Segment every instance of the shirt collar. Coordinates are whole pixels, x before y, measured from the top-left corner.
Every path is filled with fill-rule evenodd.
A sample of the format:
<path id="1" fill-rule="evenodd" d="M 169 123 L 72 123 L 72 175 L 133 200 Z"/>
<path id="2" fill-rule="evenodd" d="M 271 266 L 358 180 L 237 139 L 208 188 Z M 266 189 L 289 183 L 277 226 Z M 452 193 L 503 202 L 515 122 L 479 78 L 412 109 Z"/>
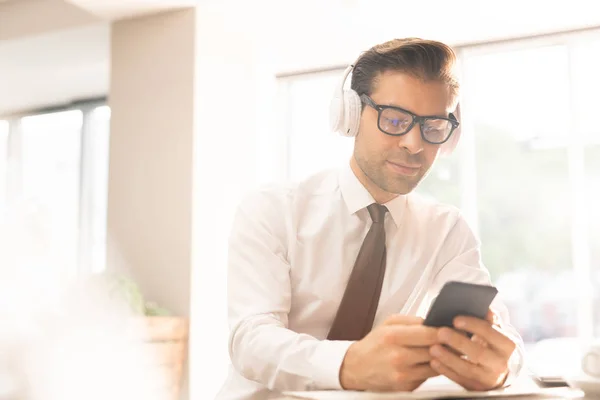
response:
<path id="1" fill-rule="evenodd" d="M 354 214 L 358 211 L 365 208 L 376 201 L 358 179 L 348 164 L 346 167 L 341 170 L 339 182 L 342 195 L 350 214 Z M 387 208 L 396 226 L 400 225 L 403 212 L 406 206 L 406 196 L 400 195 L 390 201 L 384 204 Z"/>

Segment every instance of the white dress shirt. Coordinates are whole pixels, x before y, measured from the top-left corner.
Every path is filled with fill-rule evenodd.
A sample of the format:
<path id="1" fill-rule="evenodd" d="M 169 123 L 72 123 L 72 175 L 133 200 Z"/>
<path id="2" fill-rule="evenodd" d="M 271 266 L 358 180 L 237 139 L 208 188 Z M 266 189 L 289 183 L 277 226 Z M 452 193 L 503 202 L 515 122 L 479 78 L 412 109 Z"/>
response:
<path id="1" fill-rule="evenodd" d="M 350 342 L 325 340 L 339 306 L 359 250 L 372 222 L 366 207 L 375 201 L 348 166 L 341 169 L 317 174 L 294 186 L 264 188 L 248 196 L 239 207 L 234 222 L 229 245 L 228 273 L 229 351 L 231 362 L 228 377 L 217 398 L 221 400 L 265 399 L 282 391 L 341 389 L 338 372 Z M 385 204 L 389 211 L 385 216 L 387 265 L 374 327 L 394 313 L 423 316 L 445 282 L 452 280 L 490 284 L 490 275 L 480 261 L 480 244 L 457 208 L 426 200 L 415 193 L 398 197 Z M 507 309 L 496 299 L 493 306 L 504 322 L 508 321 Z M 521 368 L 521 350 L 512 372 Z M 521 345 L 520 336 L 509 326 L 511 333 Z"/>

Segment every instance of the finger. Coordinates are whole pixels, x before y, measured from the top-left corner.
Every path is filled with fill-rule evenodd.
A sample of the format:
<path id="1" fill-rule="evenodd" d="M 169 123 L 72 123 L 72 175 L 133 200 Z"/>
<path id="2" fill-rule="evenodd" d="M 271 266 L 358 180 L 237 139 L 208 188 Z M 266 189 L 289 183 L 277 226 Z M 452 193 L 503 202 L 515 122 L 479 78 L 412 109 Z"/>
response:
<path id="1" fill-rule="evenodd" d="M 447 350 L 460 357 L 461 356 L 463 356 L 463 354 L 459 351 L 445 344 L 442 345 L 447 349 Z"/>
<path id="2" fill-rule="evenodd" d="M 456 328 L 479 336 L 484 340 L 492 347 L 498 350 L 503 355 L 508 358 L 513 352 L 516 346 L 512 340 L 503 333 L 501 329 L 493 327 L 488 321 L 472 317 L 461 316 L 455 319 L 454 324 Z"/>
<path id="3" fill-rule="evenodd" d="M 428 363 L 421 365 L 413 367 L 410 369 L 399 373 L 399 378 L 404 381 L 409 381 L 409 382 L 425 380 L 429 378 L 434 377 L 439 375 L 439 373 L 433 369 L 429 362 Z"/>
<path id="4" fill-rule="evenodd" d="M 407 347 L 402 350 L 398 358 L 400 358 L 400 363 L 397 365 L 416 365 L 430 362 L 432 358 L 429 347 Z"/>
<path id="5" fill-rule="evenodd" d="M 489 348 L 493 350 L 489 345 L 484 339 L 477 335 L 473 335 L 470 340 L 477 344 L 486 348 Z"/>
<path id="6" fill-rule="evenodd" d="M 398 345 L 412 347 L 417 347 L 430 346 L 439 342 L 437 335 L 438 328 L 427 327 L 420 325 L 391 325 L 386 327 L 383 339 L 385 344 L 394 345 Z"/>
<path id="7" fill-rule="evenodd" d="M 484 368 L 483 366 L 474 364 L 455 355 L 446 350 L 442 346 L 436 345 L 431 348 L 431 351 L 433 358 L 432 362 L 437 361 L 447 368 L 453 371 L 457 376 L 461 378 L 463 383 L 474 382 L 481 384 L 486 388 L 494 386 L 496 380 L 500 374 Z"/>
<path id="8" fill-rule="evenodd" d="M 461 376 L 450 368 L 441 363 L 439 360 L 432 360 L 431 365 L 433 370 L 437 372 L 438 374 L 443 375 L 465 388 L 465 389 L 475 391 L 483 391 L 487 389 L 484 386 L 478 382 L 471 380 Z"/>
<path id="9" fill-rule="evenodd" d="M 501 324 L 501 319 L 498 313 L 494 311 L 494 310 L 490 308 L 486 316 L 486 320 L 492 324 L 492 325 L 496 325 L 500 326 Z"/>
<path id="10" fill-rule="evenodd" d="M 450 328 L 441 328 L 438 333 L 438 337 L 440 342 L 455 350 L 460 354 L 465 355 L 469 361 L 475 364 L 479 364 L 494 370 L 504 370 L 506 363 L 506 359 L 500 354 L 487 347 L 480 344 L 475 341 L 468 338 L 464 335 Z"/>
<path id="11" fill-rule="evenodd" d="M 423 321 L 423 318 L 412 316 L 402 315 L 398 314 L 394 314 L 385 319 L 382 325 L 422 325 Z"/>
<path id="12" fill-rule="evenodd" d="M 471 341 L 484 347 L 489 347 L 488 343 L 481 337 L 477 335 L 473 335 L 471 338 Z"/>

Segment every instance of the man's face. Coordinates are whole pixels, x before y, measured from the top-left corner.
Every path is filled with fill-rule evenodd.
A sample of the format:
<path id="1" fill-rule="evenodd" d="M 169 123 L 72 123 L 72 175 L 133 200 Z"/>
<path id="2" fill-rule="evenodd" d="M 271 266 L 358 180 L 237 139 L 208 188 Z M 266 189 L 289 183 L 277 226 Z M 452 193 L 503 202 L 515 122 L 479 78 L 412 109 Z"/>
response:
<path id="1" fill-rule="evenodd" d="M 416 124 L 409 132 L 401 136 L 390 136 L 378 129 L 378 111 L 371 107 L 365 106 L 361 116 L 358 134 L 355 140 L 354 155 L 356 163 L 366 177 L 378 188 L 390 194 L 406 194 L 412 191 L 425 176 L 437 157 L 441 145 L 431 144 L 422 139 L 420 125 Z M 420 116 L 434 116 L 447 117 L 453 102 L 451 90 L 446 84 L 436 81 L 424 81 L 400 72 L 390 71 L 379 75 L 373 92 L 370 97 L 376 104 L 400 107 Z"/>

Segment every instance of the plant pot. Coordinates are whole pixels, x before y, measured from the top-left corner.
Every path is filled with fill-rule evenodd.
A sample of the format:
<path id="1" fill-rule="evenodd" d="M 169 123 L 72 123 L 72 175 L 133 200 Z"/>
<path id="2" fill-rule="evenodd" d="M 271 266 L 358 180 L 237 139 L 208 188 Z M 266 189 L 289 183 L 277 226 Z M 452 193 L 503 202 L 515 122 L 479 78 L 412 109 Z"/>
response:
<path id="1" fill-rule="evenodd" d="M 187 359 L 189 326 L 189 322 L 187 318 L 170 316 L 148 316 L 136 318 L 135 325 L 140 324 L 138 332 L 142 332 L 144 336 L 142 345 L 149 355 L 151 355 L 156 368 L 164 377 L 166 381 L 158 386 L 156 389 L 166 391 L 164 398 L 171 400 L 178 400 L 180 395 L 184 366 Z"/>

